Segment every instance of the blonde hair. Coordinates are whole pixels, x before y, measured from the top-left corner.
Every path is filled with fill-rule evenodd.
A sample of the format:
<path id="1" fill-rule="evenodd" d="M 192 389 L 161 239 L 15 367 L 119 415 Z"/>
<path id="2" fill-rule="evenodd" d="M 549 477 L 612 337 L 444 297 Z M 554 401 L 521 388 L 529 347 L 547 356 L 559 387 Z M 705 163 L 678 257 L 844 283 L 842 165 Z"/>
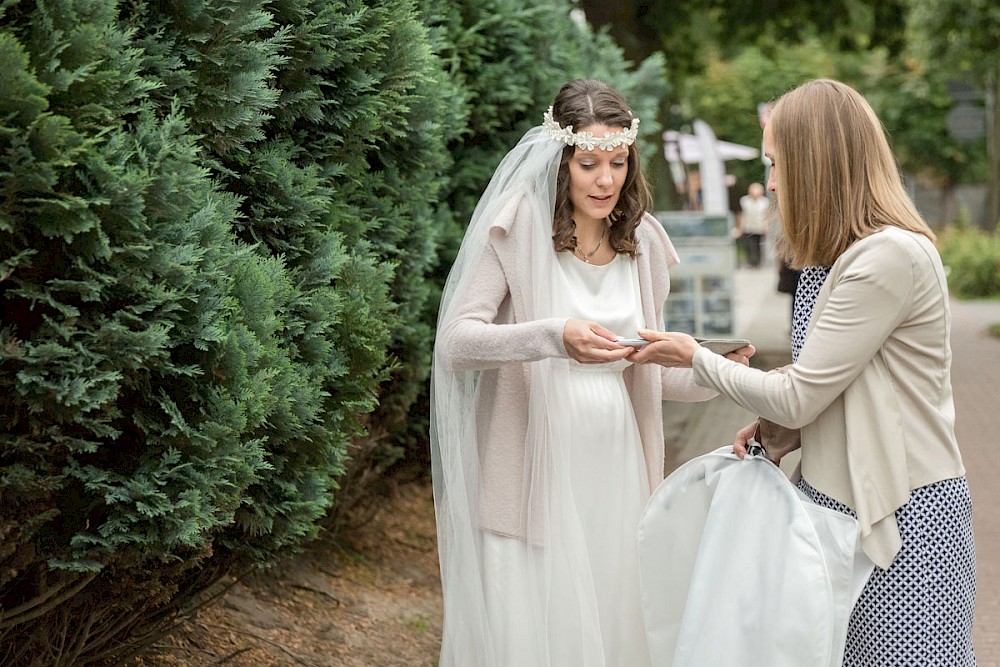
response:
<path id="1" fill-rule="evenodd" d="M 778 208 L 783 236 L 779 243 L 782 254 L 796 267 L 809 265 L 830 266 L 850 245 L 888 225 L 920 233 L 934 241 L 936 236 L 919 214 L 904 188 L 898 166 L 888 143 L 883 126 L 864 97 L 848 85 L 830 79 L 818 79 L 806 83 L 781 97 L 771 112 L 768 122 L 775 156 Z"/>

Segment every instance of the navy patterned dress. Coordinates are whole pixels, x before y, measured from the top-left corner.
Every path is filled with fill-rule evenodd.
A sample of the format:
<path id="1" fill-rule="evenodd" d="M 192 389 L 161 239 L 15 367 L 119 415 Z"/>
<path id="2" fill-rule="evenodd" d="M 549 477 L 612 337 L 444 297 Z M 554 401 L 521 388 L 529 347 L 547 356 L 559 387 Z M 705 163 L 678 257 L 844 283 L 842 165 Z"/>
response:
<path id="1" fill-rule="evenodd" d="M 962 477 L 941 481 L 913 490 L 908 502 L 895 512 L 903 545 L 887 571 L 876 567 L 853 610 L 849 625 L 843 666 L 851 667 L 974 667 L 976 663 L 972 645 L 972 631 L 976 584 L 971 499 L 966 479 Z M 818 295 L 829 272 L 829 267 L 804 267 L 794 296 L 791 340 L 793 361 L 798 358 Z M 846 506 L 818 491 L 802 478 L 798 487 L 818 504 L 853 516 L 854 512 Z"/>

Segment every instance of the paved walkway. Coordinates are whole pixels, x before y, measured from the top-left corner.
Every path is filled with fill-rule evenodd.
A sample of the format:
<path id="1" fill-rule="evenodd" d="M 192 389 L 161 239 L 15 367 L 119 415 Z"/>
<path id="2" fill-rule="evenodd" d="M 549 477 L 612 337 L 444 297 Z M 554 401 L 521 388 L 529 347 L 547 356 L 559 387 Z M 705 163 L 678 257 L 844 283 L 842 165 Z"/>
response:
<path id="1" fill-rule="evenodd" d="M 977 603 L 974 640 L 978 667 L 1000 667 L 1000 338 L 989 335 L 986 327 L 1000 321 L 1000 301 L 966 301 L 952 300 L 953 383 L 957 415 L 956 430 L 973 496 L 974 524 L 977 546 Z M 789 362 L 790 296 L 776 292 L 776 271 L 770 269 L 738 269 L 736 279 L 736 334 L 750 339 L 758 349 L 755 365 L 769 368 Z M 721 397 L 700 404 L 664 403 L 664 412 L 669 458 L 668 470 L 693 457 L 731 442 L 735 431 L 756 416 Z M 785 457 L 781 467 L 795 464 L 789 457 Z"/>

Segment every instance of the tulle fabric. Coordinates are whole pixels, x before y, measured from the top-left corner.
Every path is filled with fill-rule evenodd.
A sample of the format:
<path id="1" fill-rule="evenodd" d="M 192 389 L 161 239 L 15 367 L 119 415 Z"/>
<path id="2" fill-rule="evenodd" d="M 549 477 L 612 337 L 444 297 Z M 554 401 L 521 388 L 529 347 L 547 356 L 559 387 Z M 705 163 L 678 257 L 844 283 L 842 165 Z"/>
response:
<path id="1" fill-rule="evenodd" d="M 607 667 L 600 612 L 604 592 L 596 585 L 587 543 L 589 530 L 574 487 L 569 448 L 557 445 L 580 440 L 585 425 L 566 411 L 565 378 L 567 359 L 545 359 L 525 365 L 531 375 L 522 487 L 523 534 L 502 536 L 482 532 L 478 518 L 481 487 L 476 417 L 477 371 L 454 371 L 445 361 L 447 353 L 436 348 L 432 378 L 431 454 L 445 613 L 440 666 L 445 667 L 497 667 L 517 664 L 533 667 Z M 555 258 L 551 239 L 556 179 L 562 146 L 538 128 L 529 131 L 501 163 L 477 207 L 443 293 L 437 331 L 449 323 L 487 245 L 490 230 L 515 202 L 529 212 L 531 229 L 530 257 L 520 258 L 529 275 L 519 277 L 529 289 L 522 295 L 530 321 L 554 316 L 552 281 Z M 512 609 L 522 610 L 519 614 L 500 613 Z M 511 580 L 503 582 L 504 571 Z"/>

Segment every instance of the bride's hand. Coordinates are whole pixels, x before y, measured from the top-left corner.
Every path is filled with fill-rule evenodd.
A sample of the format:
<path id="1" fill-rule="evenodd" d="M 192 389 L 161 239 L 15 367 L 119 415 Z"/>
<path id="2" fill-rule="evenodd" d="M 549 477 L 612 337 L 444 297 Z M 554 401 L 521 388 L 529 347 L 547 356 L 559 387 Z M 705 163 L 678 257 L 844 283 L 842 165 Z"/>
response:
<path id="1" fill-rule="evenodd" d="M 569 356 L 579 362 L 587 364 L 612 362 L 625 358 L 634 352 L 634 348 L 621 345 L 615 342 L 618 336 L 596 322 L 577 319 L 569 319 L 564 327 L 563 336 L 564 346 Z"/>

